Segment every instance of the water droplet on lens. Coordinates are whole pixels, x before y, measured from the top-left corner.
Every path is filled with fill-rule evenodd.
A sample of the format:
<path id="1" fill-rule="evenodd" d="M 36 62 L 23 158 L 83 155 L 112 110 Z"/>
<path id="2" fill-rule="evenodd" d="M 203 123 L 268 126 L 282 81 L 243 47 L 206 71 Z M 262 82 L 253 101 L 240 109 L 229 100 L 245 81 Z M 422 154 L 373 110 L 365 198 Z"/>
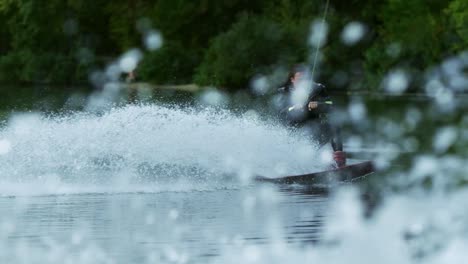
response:
<path id="1" fill-rule="evenodd" d="M 348 24 L 347 24 L 344 29 L 341 36 L 343 42 L 347 45 L 353 45 L 357 43 L 362 39 L 365 34 L 366 30 L 365 26 L 362 23 L 358 22 L 352 22 Z"/>

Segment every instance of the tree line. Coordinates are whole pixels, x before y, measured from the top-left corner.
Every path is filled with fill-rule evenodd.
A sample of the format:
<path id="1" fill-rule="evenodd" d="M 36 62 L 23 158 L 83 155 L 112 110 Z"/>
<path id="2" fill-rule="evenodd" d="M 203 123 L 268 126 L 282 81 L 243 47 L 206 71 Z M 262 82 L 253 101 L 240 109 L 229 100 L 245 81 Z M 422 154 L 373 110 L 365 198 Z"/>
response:
<path id="1" fill-rule="evenodd" d="M 141 48 L 144 54 L 143 58 L 137 69 L 138 80 L 164 84 L 196 83 L 200 85 L 211 85 L 230 90 L 244 89 L 248 87 L 253 76 L 271 74 L 279 69 L 286 69 L 299 62 L 311 63 L 315 49 L 310 43 L 311 27 L 314 21 L 320 21 L 324 15 L 327 0 L 155 0 L 50 0 L 46 1 L 26 0 L 0 0 L 0 83 L 39 83 L 68 84 L 88 82 L 91 73 L 106 66 L 112 60 L 132 48 Z M 390 71 L 398 68 L 419 77 L 429 67 L 440 63 L 443 59 L 460 53 L 468 48 L 468 2 L 464 0 L 386 0 L 382 1 L 362 0 L 330 0 L 326 18 L 328 33 L 321 49 L 319 77 L 333 87 L 345 89 L 377 89 L 383 77 Z M 149 29 L 159 30 L 163 39 L 163 46 L 155 51 L 143 48 L 143 32 Z M 343 30 L 353 25 L 364 33 L 357 41 L 346 41 Z M 412 78 L 411 89 L 418 90 L 418 78 Z"/>

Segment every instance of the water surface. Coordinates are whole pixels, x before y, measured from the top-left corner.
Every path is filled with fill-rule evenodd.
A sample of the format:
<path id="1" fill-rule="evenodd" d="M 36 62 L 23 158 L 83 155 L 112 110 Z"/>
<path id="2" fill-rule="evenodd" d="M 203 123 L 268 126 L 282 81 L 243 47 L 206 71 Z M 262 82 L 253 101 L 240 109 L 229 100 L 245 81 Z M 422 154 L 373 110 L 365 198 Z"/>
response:
<path id="1" fill-rule="evenodd" d="M 313 245 L 320 239 L 322 225 L 327 213 L 328 195 L 318 193 L 314 194 L 303 188 L 283 188 L 261 185 L 230 189 L 176 192 L 142 193 L 87 193 L 71 195 L 50 195 L 26 197 L 0 197 L 0 212 L 2 216 L 2 251 L 0 255 L 4 263 L 53 263 L 68 260 L 84 260 L 90 263 L 150 263 L 154 261 L 161 263 L 182 262 L 197 263 L 216 262 L 217 257 L 224 252 L 240 245 L 268 246 L 279 240 L 299 249 Z"/>

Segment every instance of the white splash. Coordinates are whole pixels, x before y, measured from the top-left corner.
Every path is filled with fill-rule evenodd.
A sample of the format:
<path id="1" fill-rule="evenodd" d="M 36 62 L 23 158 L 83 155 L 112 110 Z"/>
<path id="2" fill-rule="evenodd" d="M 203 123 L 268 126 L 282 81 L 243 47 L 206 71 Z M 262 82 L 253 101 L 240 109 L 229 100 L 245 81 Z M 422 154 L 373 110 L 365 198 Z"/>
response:
<path id="1" fill-rule="evenodd" d="M 4 155 L 11 151 L 11 145 L 10 141 L 9 141 L 5 139 L 0 139 L 0 155 Z"/>
<path id="2" fill-rule="evenodd" d="M 205 184 L 217 186 L 225 186 L 231 184 L 223 179 L 227 174 L 247 181 L 254 175 L 276 176 L 280 173 L 297 174 L 321 170 L 327 165 L 320 162 L 315 145 L 307 138 L 297 133 L 293 133 L 280 126 L 263 122 L 254 114 L 239 116 L 234 115 L 225 110 L 192 108 L 183 110 L 175 107 L 163 107 L 148 105 L 112 109 L 100 114 L 75 114 L 58 117 L 42 117 L 38 115 L 15 116 L 0 132 L 0 138 L 7 138 L 12 144 L 11 148 L 2 147 L 5 153 L 0 160 L 0 193 L 19 193 L 28 194 L 40 192 L 51 193 L 61 193 L 104 190 L 111 191 L 148 190 L 155 191 L 174 188 L 204 188 L 196 184 Z M 178 182 L 190 180 L 191 184 L 164 186 L 161 182 L 173 180 Z M 147 178 L 153 177 L 156 184 L 139 184 Z"/>

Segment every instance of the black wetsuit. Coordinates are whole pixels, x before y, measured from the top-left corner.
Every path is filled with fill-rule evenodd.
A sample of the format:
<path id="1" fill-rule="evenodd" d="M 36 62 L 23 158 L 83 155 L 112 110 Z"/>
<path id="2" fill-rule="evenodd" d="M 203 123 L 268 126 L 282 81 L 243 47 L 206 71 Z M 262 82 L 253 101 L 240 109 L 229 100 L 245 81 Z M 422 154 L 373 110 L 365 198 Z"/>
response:
<path id="1" fill-rule="evenodd" d="M 324 145 L 329 142 L 330 142 L 334 151 L 343 151 L 342 141 L 339 129 L 335 126 L 332 126 L 328 116 L 333 106 L 333 102 L 327 93 L 324 85 L 315 83 L 311 93 L 305 103 L 299 107 L 294 107 L 290 99 L 293 87 L 292 85 L 285 86 L 278 89 L 281 97 L 280 100 L 280 112 L 281 118 L 293 127 L 301 127 L 310 130 L 313 138 L 318 141 L 320 145 Z M 308 107 L 309 102 L 317 102 L 317 107 L 313 109 L 309 110 Z"/>

